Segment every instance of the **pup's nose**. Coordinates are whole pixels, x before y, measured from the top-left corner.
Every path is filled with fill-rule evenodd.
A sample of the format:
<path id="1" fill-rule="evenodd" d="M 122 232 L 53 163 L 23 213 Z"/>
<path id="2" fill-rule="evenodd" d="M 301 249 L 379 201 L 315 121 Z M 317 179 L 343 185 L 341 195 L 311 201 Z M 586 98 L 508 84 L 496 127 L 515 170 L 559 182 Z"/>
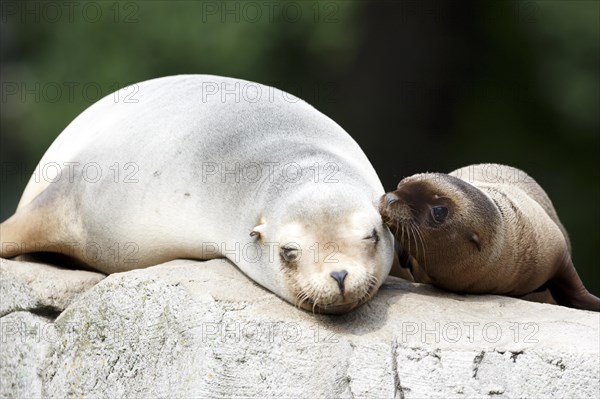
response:
<path id="1" fill-rule="evenodd" d="M 395 194 L 391 193 L 387 193 L 385 197 L 386 205 L 389 205 L 394 202 L 398 200 L 398 198 Z"/>
<path id="2" fill-rule="evenodd" d="M 347 275 L 348 274 L 346 270 L 343 270 L 339 271 L 335 271 L 330 273 L 330 276 L 334 279 L 335 279 L 337 283 L 341 293 L 343 295 L 345 290 L 344 281 Z"/>

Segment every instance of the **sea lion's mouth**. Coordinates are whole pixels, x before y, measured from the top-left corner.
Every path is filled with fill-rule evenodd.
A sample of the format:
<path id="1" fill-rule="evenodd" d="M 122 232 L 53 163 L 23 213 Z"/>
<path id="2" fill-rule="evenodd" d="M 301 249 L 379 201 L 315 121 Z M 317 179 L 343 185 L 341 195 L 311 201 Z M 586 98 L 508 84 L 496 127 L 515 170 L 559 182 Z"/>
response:
<path id="1" fill-rule="evenodd" d="M 359 306 L 361 304 L 358 300 L 357 302 L 348 303 L 346 304 L 326 306 L 318 306 L 319 313 L 328 314 L 342 314 L 347 313 L 352 310 Z"/>
<path id="2" fill-rule="evenodd" d="M 326 305 L 320 304 L 316 304 L 310 300 L 306 300 L 299 306 L 303 309 L 314 313 L 321 314 L 343 314 L 348 312 L 354 309 L 359 306 L 366 301 L 363 302 L 359 301 L 350 302 L 339 304 Z"/>
<path id="3" fill-rule="evenodd" d="M 370 284 L 370 286 L 366 293 L 360 298 L 358 300 L 339 303 L 327 304 L 320 303 L 317 301 L 315 302 L 312 298 L 308 298 L 297 305 L 304 310 L 319 314 L 342 314 L 347 313 L 362 305 L 370 300 L 374 296 L 378 289 L 379 284 L 375 281 Z"/>

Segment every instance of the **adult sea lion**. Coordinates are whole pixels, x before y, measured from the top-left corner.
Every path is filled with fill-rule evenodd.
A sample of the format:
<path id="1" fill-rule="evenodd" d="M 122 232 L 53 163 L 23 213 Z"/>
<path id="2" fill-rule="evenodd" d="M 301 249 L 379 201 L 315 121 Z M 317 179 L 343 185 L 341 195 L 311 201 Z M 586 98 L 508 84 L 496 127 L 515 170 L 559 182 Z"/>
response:
<path id="1" fill-rule="evenodd" d="M 308 310 L 329 313 L 345 313 L 371 298 L 388 275 L 393 259 L 393 237 L 377 210 L 377 203 L 384 190 L 373 167 L 357 144 L 340 126 L 308 104 L 280 90 L 246 81 L 208 75 L 181 75 L 150 80 L 135 85 L 135 95 L 109 95 L 88 108 L 65 129 L 46 152 L 24 192 L 15 214 L 0 225 L 2 258 L 37 252 L 61 254 L 80 264 L 108 274 L 151 266 L 176 258 L 208 259 L 226 256 L 250 278 L 286 300 Z"/>
<path id="2" fill-rule="evenodd" d="M 417 174 L 402 180 L 395 191 L 385 194 L 380 200 L 380 209 L 384 219 L 397 238 L 403 251 L 401 259 L 415 281 L 429 283 L 454 292 L 478 294 L 499 294 L 519 297 L 548 289 L 557 304 L 583 309 L 600 311 L 600 299 L 588 292 L 578 275 L 572 262 L 569 238 L 544 190 L 525 172 L 509 166 L 494 164 L 482 164 L 463 167 L 448 174 L 434 173 Z"/>

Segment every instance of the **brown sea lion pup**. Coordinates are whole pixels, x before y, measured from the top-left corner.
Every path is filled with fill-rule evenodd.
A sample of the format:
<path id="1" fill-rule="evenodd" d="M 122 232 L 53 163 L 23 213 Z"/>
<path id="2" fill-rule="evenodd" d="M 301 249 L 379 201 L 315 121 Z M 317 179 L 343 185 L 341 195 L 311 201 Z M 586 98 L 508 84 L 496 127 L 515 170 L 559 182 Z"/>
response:
<path id="1" fill-rule="evenodd" d="M 600 312 L 600 299 L 587 291 L 573 266 L 569 238 L 544 190 L 525 172 L 509 166 L 494 164 L 481 164 L 464 167 L 448 174 L 432 173 L 417 174 L 402 180 L 395 191 L 385 194 L 380 200 L 380 210 L 384 220 L 398 239 L 401 265 L 406 269 L 397 274 L 405 278 L 407 273 L 417 282 L 429 283 L 453 292 L 476 294 L 496 294 L 521 297 L 549 290 L 555 304 Z"/>

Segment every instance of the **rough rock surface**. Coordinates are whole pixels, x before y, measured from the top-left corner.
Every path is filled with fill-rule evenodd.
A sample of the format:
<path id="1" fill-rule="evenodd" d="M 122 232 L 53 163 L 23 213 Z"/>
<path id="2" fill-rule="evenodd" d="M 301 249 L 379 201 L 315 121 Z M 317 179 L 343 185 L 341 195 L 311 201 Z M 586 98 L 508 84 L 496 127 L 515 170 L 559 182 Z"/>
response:
<path id="1" fill-rule="evenodd" d="M 42 264 L 16 262 L 0 259 L 0 309 L 0 317 L 12 312 L 20 310 L 49 313 L 60 312 L 82 293 L 95 285 L 104 278 L 105 274 L 87 271 L 66 269 Z"/>
<path id="2" fill-rule="evenodd" d="M 459 296 L 391 277 L 372 301 L 344 316 L 315 315 L 296 309 L 253 283 L 226 261 L 197 262 L 180 260 L 142 270 L 112 275 L 104 279 L 100 274 L 62 270 L 50 266 L 3 261 L 1 265 L 0 294 L 1 307 L 0 398 L 25 397 L 339 397 L 415 398 L 432 397 L 555 397 L 600 398 L 600 314 L 494 296 Z"/>

